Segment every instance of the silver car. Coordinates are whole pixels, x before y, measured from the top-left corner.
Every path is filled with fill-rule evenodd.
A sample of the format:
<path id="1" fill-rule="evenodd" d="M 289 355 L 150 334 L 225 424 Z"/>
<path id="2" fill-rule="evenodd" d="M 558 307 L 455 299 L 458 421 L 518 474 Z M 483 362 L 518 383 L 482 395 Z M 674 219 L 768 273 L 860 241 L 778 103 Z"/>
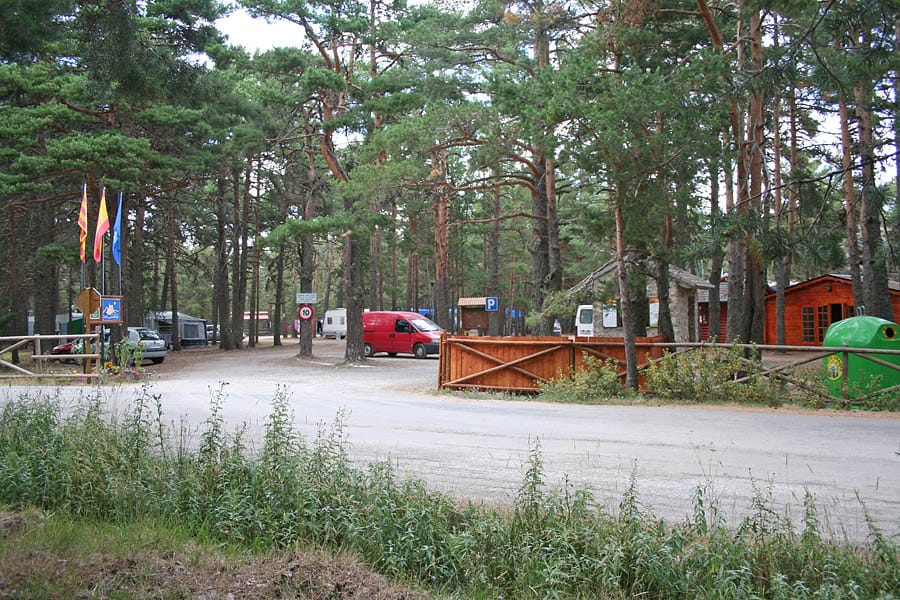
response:
<path id="1" fill-rule="evenodd" d="M 163 340 L 155 330 L 141 327 L 128 327 L 128 337 L 129 341 L 136 344 L 141 347 L 143 359 L 151 360 L 154 364 L 162 363 L 167 353 L 165 340 Z"/>

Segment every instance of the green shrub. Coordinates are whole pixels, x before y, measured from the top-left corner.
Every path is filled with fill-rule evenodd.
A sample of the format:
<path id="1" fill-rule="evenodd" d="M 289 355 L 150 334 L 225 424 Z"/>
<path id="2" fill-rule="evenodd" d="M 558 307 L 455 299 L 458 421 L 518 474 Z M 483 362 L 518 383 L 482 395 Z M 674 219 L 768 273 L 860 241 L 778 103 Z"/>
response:
<path id="1" fill-rule="evenodd" d="M 570 403 L 601 403 L 611 398 L 622 397 L 625 393 L 621 378 L 618 375 L 619 368 L 617 362 L 610 360 L 602 360 L 589 355 L 584 355 L 584 368 L 571 375 L 561 375 L 545 383 L 540 383 L 540 399 L 548 401 Z"/>
<path id="2" fill-rule="evenodd" d="M 666 352 L 660 360 L 647 367 L 643 372 L 650 390 L 664 398 L 696 402 L 726 403 L 730 402 L 762 404 L 777 406 L 783 402 L 785 393 L 784 386 L 775 379 L 761 376 L 763 368 L 759 358 L 745 358 L 745 350 L 738 345 L 727 348 L 708 347 L 682 352 Z M 752 350 L 751 356 L 758 355 Z"/>

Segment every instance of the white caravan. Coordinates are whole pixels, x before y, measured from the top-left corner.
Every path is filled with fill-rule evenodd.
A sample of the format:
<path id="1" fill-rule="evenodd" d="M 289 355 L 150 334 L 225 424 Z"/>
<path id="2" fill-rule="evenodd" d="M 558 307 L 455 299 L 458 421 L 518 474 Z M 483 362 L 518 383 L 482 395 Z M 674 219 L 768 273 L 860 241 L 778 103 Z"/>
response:
<path id="1" fill-rule="evenodd" d="M 342 339 L 346 337 L 347 333 L 347 313 L 346 308 L 338 308 L 325 311 L 322 327 L 322 332 L 323 337 L 332 337 L 336 339 Z"/>

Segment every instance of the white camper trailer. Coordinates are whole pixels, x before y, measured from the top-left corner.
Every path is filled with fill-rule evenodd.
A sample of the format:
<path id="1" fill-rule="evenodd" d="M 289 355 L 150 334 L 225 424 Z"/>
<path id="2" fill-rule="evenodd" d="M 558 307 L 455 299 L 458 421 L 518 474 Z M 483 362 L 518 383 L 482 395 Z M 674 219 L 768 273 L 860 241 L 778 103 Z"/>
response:
<path id="1" fill-rule="evenodd" d="M 342 339 L 346 337 L 347 333 L 347 313 L 346 308 L 337 308 L 326 311 L 323 319 L 322 328 L 322 333 L 323 337 L 332 337 L 336 339 Z"/>

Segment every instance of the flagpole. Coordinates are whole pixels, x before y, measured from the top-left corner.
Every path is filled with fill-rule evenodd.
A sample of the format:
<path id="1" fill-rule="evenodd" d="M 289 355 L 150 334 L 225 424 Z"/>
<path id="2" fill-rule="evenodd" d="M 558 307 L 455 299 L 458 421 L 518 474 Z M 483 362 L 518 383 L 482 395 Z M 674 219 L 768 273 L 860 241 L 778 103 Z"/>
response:
<path id="1" fill-rule="evenodd" d="M 114 244 L 113 250 L 118 259 L 116 260 L 118 268 L 118 292 L 120 296 L 123 295 L 122 280 L 122 264 L 123 260 L 121 247 L 122 239 L 122 222 L 123 200 L 123 192 L 119 191 L 119 200 L 116 221 L 116 226 L 113 234 L 114 238 L 114 243 L 118 241 L 118 248 L 117 250 Z"/>
<path id="2" fill-rule="evenodd" d="M 105 249 L 104 246 L 106 245 L 101 242 L 100 251 L 100 260 L 99 264 L 100 274 L 100 289 L 101 295 L 105 295 L 106 291 L 105 290 Z"/>
<path id="3" fill-rule="evenodd" d="M 106 206 L 106 191 L 104 186 L 102 190 L 94 239 L 94 259 L 100 269 L 100 281 L 101 293 L 105 293 L 105 267 L 103 241 L 104 234 L 109 230 L 109 223 L 108 214 Z"/>
<path id="4" fill-rule="evenodd" d="M 101 279 L 101 294 L 105 294 L 105 277 L 106 273 L 105 256 L 105 248 L 101 246 L 101 259 L 100 263 Z"/>

